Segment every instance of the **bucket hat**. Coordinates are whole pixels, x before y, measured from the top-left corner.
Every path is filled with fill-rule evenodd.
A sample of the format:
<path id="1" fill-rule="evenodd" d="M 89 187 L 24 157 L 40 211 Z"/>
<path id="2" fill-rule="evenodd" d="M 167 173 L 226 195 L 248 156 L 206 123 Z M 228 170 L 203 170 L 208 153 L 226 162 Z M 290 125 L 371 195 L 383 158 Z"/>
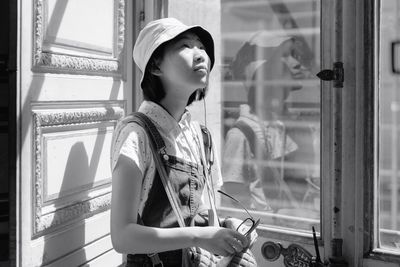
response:
<path id="1" fill-rule="evenodd" d="M 140 84 L 143 90 L 142 83 L 146 67 L 149 60 L 154 52 L 160 45 L 173 39 L 183 33 L 189 31 L 195 33 L 199 38 L 203 44 L 211 62 L 210 69 L 212 69 L 215 60 L 214 55 L 214 44 L 213 39 L 210 33 L 202 27 L 198 25 L 193 25 L 189 26 L 174 18 L 164 18 L 149 22 L 140 32 L 136 40 L 133 52 L 133 57 L 136 64 L 138 66 L 142 73 Z"/>

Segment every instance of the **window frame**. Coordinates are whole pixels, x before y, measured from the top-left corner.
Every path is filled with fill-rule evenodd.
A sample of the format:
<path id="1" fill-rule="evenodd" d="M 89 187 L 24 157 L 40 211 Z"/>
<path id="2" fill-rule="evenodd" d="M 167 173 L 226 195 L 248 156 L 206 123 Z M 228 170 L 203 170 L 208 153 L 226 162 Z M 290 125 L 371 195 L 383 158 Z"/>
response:
<path id="1" fill-rule="evenodd" d="M 332 140 L 333 132 L 331 125 L 333 120 L 332 112 L 333 108 L 331 87 L 331 82 L 321 82 L 320 123 L 321 134 L 320 138 L 321 147 L 320 170 L 321 184 L 320 221 L 321 233 L 317 233 L 318 244 L 321 254 L 326 256 L 330 255 L 331 249 L 330 245 L 331 235 L 331 228 L 332 213 L 330 212 L 332 204 L 331 179 L 335 173 L 332 164 L 332 159 L 335 153 Z M 334 60 L 332 60 L 334 53 L 332 50 L 335 36 L 331 34 L 334 30 L 334 15 L 332 11 L 333 5 L 332 1 L 328 0 L 321 0 L 321 5 L 320 16 L 326 19 L 320 19 L 320 33 L 321 69 L 329 69 L 333 64 Z M 281 240 L 304 245 L 313 245 L 313 237 L 311 231 L 298 231 L 288 228 L 281 228 L 277 226 L 264 224 L 260 223 L 257 232 L 260 237 Z M 239 208 L 234 211 L 232 209 L 224 207 L 218 207 L 218 214 L 222 217 L 239 215 L 244 218 L 248 215 Z M 274 216 L 265 214 L 265 218 Z M 315 253 L 312 249 L 310 252 Z"/>
<path id="2" fill-rule="evenodd" d="M 379 230 L 379 204 L 380 200 L 379 179 L 379 97 L 380 86 L 379 84 L 380 76 L 380 23 L 381 7 L 380 2 L 383 0 L 371 0 L 366 3 L 365 9 L 366 17 L 365 22 L 370 25 L 364 30 L 369 37 L 366 41 L 370 44 L 367 48 L 370 55 L 366 67 L 365 73 L 367 88 L 372 90 L 367 90 L 367 94 L 366 98 L 368 102 L 367 106 L 365 122 L 367 126 L 368 137 L 366 135 L 366 142 L 365 146 L 368 153 L 374 157 L 367 157 L 365 167 L 370 166 L 364 185 L 366 192 L 364 200 L 366 209 L 368 213 L 364 225 L 365 229 L 369 234 L 365 234 L 364 252 L 365 259 L 369 259 L 393 263 L 400 263 L 400 252 L 396 252 L 383 248 L 379 248 L 379 241 L 380 237 Z M 374 119 L 368 119 L 369 116 Z"/>

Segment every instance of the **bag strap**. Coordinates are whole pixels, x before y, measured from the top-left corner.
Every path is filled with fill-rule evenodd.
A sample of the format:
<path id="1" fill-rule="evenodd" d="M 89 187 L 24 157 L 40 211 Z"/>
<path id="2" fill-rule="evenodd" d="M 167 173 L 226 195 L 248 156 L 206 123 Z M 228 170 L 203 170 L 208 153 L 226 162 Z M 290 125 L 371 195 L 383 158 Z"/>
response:
<path id="1" fill-rule="evenodd" d="M 282 148 L 281 146 L 282 155 L 280 160 L 279 175 L 275 180 L 277 181 L 280 187 L 280 191 L 286 195 L 290 202 L 294 207 L 298 208 L 299 206 L 292 193 L 290 189 L 284 180 L 284 162 L 286 143 L 286 131 L 284 127 L 283 135 Z M 242 131 L 246 138 L 249 143 L 250 149 L 254 156 L 255 155 L 257 139 L 255 132 L 251 126 L 247 123 L 241 120 L 240 120 L 235 123 L 233 127 L 235 127 Z"/>
<path id="2" fill-rule="evenodd" d="M 132 113 L 132 121 L 140 125 L 146 132 L 150 140 L 150 145 L 155 163 L 156 167 L 165 189 L 166 194 L 173 209 L 177 217 L 178 223 L 180 227 L 185 227 L 184 219 L 181 213 L 177 202 L 174 196 L 172 186 L 167 174 L 165 167 L 162 162 L 162 159 L 168 160 L 167 155 L 165 149 L 165 144 L 160 134 L 150 119 L 144 114 L 139 112 Z M 148 254 L 152 262 L 153 266 L 162 265 L 163 267 L 163 263 L 160 259 L 158 253 Z"/>
<path id="3" fill-rule="evenodd" d="M 132 113 L 133 118 L 132 122 L 136 123 L 143 127 L 148 135 L 152 152 L 156 167 L 160 177 L 165 189 L 166 194 L 173 209 L 177 217 L 178 223 L 180 227 L 186 227 L 185 222 L 183 217 L 180 211 L 179 206 L 174 196 L 172 187 L 171 182 L 169 179 L 162 160 L 167 160 L 168 156 L 165 150 L 165 144 L 160 134 L 151 120 L 144 114 L 139 112 Z"/>
<path id="4" fill-rule="evenodd" d="M 251 151 L 253 155 L 257 155 L 255 154 L 256 148 L 256 142 L 257 140 L 256 135 L 254 131 L 249 124 L 241 120 L 239 120 L 232 126 L 239 129 L 245 136 L 248 142 L 250 147 L 250 151 Z"/>
<path id="5" fill-rule="evenodd" d="M 212 143 L 211 134 L 205 126 L 196 123 L 195 126 L 197 129 L 196 133 L 199 134 L 199 131 L 203 138 L 204 149 L 200 151 L 200 158 L 203 165 L 205 169 L 204 173 L 205 179 L 205 183 L 207 187 L 207 191 L 211 208 L 209 211 L 209 226 L 220 226 L 221 224 L 217 215 L 216 207 L 215 202 L 215 193 L 212 181 L 211 167 L 213 163 L 213 158 Z"/>
<path id="6" fill-rule="evenodd" d="M 124 126 L 132 122 L 136 123 L 142 127 L 146 132 L 149 137 L 150 141 L 150 145 L 152 149 L 155 160 L 157 163 L 157 157 L 159 161 L 158 153 L 165 153 L 165 144 L 161 136 L 155 126 L 147 116 L 139 112 L 135 112 L 130 115 L 124 118 L 119 125 L 115 130 L 115 140 L 117 139 L 120 133 Z M 163 262 L 160 259 L 158 253 L 150 253 L 152 254 L 147 254 L 151 261 L 153 266 L 163 266 Z M 171 196 L 171 186 L 168 191 L 163 180 L 164 187 L 169 199 Z M 139 213 L 137 219 L 140 224 L 144 225 L 143 221 Z M 174 202 L 170 200 L 172 207 Z M 178 217 L 178 223 L 180 223 L 179 216 Z M 160 170 L 159 172 L 161 177 L 162 177 Z M 176 200 L 175 203 L 177 205 Z"/>

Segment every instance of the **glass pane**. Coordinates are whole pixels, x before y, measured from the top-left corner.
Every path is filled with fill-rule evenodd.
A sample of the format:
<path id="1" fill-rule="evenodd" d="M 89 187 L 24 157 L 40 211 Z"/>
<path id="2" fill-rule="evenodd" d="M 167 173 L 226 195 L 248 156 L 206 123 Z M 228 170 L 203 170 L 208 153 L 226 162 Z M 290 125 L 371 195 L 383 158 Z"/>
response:
<path id="1" fill-rule="evenodd" d="M 381 2 L 380 27 L 380 49 L 379 53 L 380 57 L 379 70 L 380 79 L 379 80 L 379 199 L 380 205 L 379 220 L 380 246 L 388 248 L 400 248 L 400 214 L 399 195 L 400 175 L 399 171 L 400 163 L 400 141 L 399 137 L 400 121 L 400 65 L 400 2 L 396 0 L 386 0 Z M 392 44 L 394 52 L 392 56 Z"/>
<path id="2" fill-rule="evenodd" d="M 312 225 L 319 227 L 320 219 L 320 83 L 315 76 L 320 64 L 320 0 L 222 0 L 222 100 L 223 128 L 222 169 L 224 180 L 223 190 L 237 199 L 254 214 L 261 218 L 261 223 L 310 231 Z M 227 197 L 221 196 L 222 211 L 237 212 L 241 206 Z"/>

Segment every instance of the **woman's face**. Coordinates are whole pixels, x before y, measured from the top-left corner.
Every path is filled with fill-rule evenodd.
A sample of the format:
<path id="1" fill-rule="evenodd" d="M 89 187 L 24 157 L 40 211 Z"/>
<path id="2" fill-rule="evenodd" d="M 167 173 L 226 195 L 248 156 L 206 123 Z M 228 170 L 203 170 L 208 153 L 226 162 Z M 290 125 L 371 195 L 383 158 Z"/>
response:
<path id="1" fill-rule="evenodd" d="M 189 96 L 196 90 L 207 86 L 210 68 L 210 60 L 205 50 L 204 46 L 196 34 L 189 32 L 187 32 L 180 35 L 167 45 L 164 51 L 164 55 L 159 66 L 160 72 L 160 78 L 165 88 L 167 95 L 170 90 L 179 90 L 175 93 L 182 93 Z"/>

